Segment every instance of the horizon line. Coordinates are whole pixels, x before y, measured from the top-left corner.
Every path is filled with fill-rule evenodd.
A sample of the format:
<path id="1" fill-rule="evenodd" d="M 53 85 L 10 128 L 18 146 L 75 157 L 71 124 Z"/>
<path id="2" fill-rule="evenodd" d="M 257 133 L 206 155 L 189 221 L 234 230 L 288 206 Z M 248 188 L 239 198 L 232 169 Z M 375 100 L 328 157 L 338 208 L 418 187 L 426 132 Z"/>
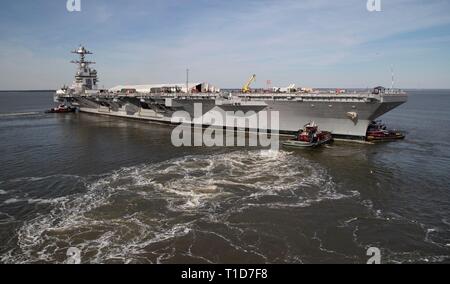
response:
<path id="1" fill-rule="evenodd" d="M 0 92 L 54 92 L 58 90 L 59 89 L 16 89 L 12 90 L 0 90 Z M 335 89 L 347 90 L 346 89 L 352 90 L 355 89 L 372 89 L 376 87 L 318 87 L 312 89 L 328 89 L 330 90 Z M 450 87 L 442 88 L 417 88 L 411 87 L 413 88 L 395 88 L 393 89 L 408 90 L 450 90 Z M 242 88 L 240 88 L 219 88 L 222 90 L 238 90 Z M 264 88 L 254 88 L 254 90 L 267 90 Z M 385 87 L 388 89 L 390 88 Z"/>

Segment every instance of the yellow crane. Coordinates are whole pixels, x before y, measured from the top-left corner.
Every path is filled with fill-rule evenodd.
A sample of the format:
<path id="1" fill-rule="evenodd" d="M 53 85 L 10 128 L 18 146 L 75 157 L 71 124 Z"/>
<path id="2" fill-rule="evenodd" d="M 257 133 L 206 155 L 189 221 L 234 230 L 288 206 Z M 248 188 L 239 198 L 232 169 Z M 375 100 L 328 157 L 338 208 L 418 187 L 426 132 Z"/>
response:
<path id="1" fill-rule="evenodd" d="M 256 80 L 256 76 L 254 73 L 252 76 L 244 86 L 243 85 L 242 92 L 245 93 L 250 93 L 251 89 L 250 90 L 250 85 Z"/>

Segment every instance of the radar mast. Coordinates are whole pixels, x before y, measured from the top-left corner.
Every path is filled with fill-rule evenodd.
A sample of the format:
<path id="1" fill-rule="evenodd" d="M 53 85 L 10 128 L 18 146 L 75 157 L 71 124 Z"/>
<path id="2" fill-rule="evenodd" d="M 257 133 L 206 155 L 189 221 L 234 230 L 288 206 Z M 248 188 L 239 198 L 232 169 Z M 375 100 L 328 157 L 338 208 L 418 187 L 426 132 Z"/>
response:
<path id="1" fill-rule="evenodd" d="M 74 60 L 70 62 L 78 65 L 77 71 L 75 75 L 74 87 L 76 91 L 97 90 L 97 85 L 98 81 L 97 72 L 95 69 L 90 69 L 90 64 L 96 64 L 92 61 L 87 61 L 85 57 L 88 55 L 93 54 L 92 52 L 88 51 L 85 47 L 80 45 L 78 49 L 72 51 L 71 53 L 79 55 L 79 60 Z"/>

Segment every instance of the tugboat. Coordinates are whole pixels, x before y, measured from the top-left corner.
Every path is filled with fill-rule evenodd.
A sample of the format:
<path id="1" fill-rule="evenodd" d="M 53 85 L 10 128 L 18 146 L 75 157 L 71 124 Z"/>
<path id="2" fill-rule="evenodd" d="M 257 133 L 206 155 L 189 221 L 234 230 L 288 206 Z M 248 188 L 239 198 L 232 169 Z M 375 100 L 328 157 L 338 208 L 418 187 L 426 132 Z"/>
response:
<path id="1" fill-rule="evenodd" d="M 45 112 L 48 113 L 72 113 L 76 111 L 76 108 L 71 106 L 67 106 L 63 104 L 62 104 L 57 107 L 51 109 Z"/>
<path id="2" fill-rule="evenodd" d="M 320 131 L 317 125 L 313 122 L 309 122 L 311 123 L 306 124 L 303 129 L 298 132 L 295 139 L 289 140 L 282 144 L 287 147 L 306 148 L 311 147 L 316 147 L 330 142 L 333 140 L 331 132 L 324 131 Z"/>
<path id="3" fill-rule="evenodd" d="M 388 141 L 393 140 L 404 139 L 405 135 L 402 133 L 398 131 L 392 130 L 387 129 L 386 125 L 384 124 L 380 121 L 374 121 L 369 125 L 367 133 L 367 140 L 370 141 Z"/>

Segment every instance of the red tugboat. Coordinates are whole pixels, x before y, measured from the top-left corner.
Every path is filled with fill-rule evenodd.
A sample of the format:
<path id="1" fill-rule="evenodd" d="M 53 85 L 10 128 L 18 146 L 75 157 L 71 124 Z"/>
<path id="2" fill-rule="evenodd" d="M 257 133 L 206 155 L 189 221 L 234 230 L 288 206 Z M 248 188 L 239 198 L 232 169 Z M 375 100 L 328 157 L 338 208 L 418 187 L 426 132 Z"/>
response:
<path id="1" fill-rule="evenodd" d="M 76 111 L 76 108 L 71 106 L 67 106 L 63 104 L 62 104 L 57 107 L 51 109 L 45 112 L 48 113 L 72 113 Z"/>
<path id="2" fill-rule="evenodd" d="M 326 131 L 320 131 L 317 125 L 313 122 L 306 124 L 303 129 L 299 131 L 295 139 L 284 142 L 283 145 L 289 147 L 302 147 L 300 148 L 309 147 L 315 147 L 331 142 L 333 138 L 331 133 Z"/>
<path id="3" fill-rule="evenodd" d="M 404 139 L 405 137 L 406 136 L 402 133 L 394 130 L 391 130 L 387 129 L 386 125 L 384 124 L 380 121 L 374 121 L 368 126 L 367 136 L 366 136 L 368 141 L 387 141 L 400 139 Z"/>

